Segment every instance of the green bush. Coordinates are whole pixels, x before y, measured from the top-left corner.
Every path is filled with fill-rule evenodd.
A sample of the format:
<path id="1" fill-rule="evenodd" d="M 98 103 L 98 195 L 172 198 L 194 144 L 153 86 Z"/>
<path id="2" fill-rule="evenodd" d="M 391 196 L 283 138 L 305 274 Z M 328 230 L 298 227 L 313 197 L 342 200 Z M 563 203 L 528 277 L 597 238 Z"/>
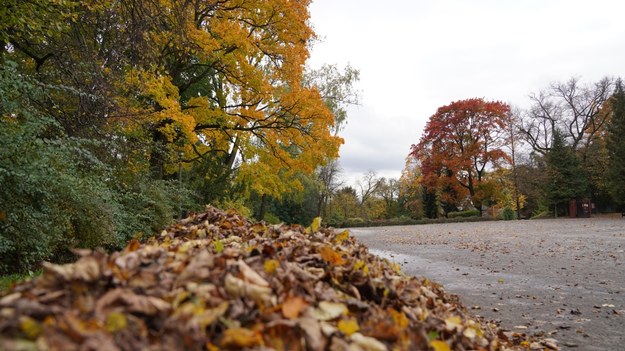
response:
<path id="1" fill-rule="evenodd" d="M 511 220 L 515 219 L 515 213 L 513 209 L 507 207 L 503 209 L 502 216 L 504 220 Z"/>
<path id="2" fill-rule="evenodd" d="M 31 99 L 43 99 L 53 88 L 41 86 L 16 72 L 14 64 L 6 63 L 0 69 L 0 216 L 0 274 L 24 272 L 35 269 L 40 262 L 46 260 L 61 262 L 74 259 L 71 248 L 121 248 L 131 238 L 143 233 L 150 234 L 158 230 L 178 216 L 180 206 L 190 209 L 190 193 L 181 188 L 177 182 L 160 181 L 134 176 L 121 182 L 112 167 L 100 161 L 91 150 L 107 150 L 106 146 L 94 140 L 67 137 L 58 122 L 51 117 L 40 112 L 34 107 Z"/>
<path id="3" fill-rule="evenodd" d="M 447 217 L 450 218 L 464 217 L 462 218 L 470 217 L 475 217 L 479 216 L 479 210 L 475 209 L 473 210 L 469 210 L 454 212 L 449 212 Z"/>
<path id="4" fill-rule="evenodd" d="M 279 217 L 272 213 L 268 212 L 269 213 L 266 213 L 263 219 L 266 222 L 270 224 L 278 224 L 282 222 Z"/>

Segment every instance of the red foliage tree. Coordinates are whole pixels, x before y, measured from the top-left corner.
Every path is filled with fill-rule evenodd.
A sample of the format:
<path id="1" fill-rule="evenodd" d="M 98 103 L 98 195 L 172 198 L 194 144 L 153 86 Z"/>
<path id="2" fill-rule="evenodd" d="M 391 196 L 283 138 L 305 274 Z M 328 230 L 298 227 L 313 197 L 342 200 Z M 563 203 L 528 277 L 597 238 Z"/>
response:
<path id="1" fill-rule="evenodd" d="M 506 143 L 505 125 L 506 115 L 510 112 L 510 108 L 507 104 L 500 102 L 488 102 L 482 99 L 475 98 L 453 102 L 449 105 L 440 107 L 435 114 L 430 117 L 419 143 L 411 146 L 410 156 L 416 159 L 420 162 L 423 175 L 422 182 L 429 192 L 437 192 L 443 202 L 451 203 L 457 203 L 470 195 L 474 205 L 481 211 L 482 198 L 480 192 L 480 187 L 484 174 L 488 169 L 498 167 L 502 161 L 506 161 L 508 157 L 502 148 Z"/>

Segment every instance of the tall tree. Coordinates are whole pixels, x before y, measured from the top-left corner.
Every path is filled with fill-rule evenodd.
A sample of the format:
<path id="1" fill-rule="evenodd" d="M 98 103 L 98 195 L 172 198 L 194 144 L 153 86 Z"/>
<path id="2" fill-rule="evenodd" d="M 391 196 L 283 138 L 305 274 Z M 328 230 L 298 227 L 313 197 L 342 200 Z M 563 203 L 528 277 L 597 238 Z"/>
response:
<path id="1" fill-rule="evenodd" d="M 469 194 L 474 205 L 481 211 L 482 199 L 477 187 L 489 167 L 498 167 L 502 161 L 507 161 L 507 155 L 502 149 L 506 142 L 504 131 L 506 127 L 506 118 L 510 109 L 507 104 L 500 102 L 488 102 L 482 99 L 475 98 L 453 102 L 449 105 L 440 107 L 435 114 L 430 117 L 419 143 L 411 147 L 411 156 L 419 160 L 423 174 L 423 183 L 429 191 L 445 190 L 446 193 L 453 194 L 457 201 L 463 198 L 462 194 Z"/>
<path id="2" fill-rule="evenodd" d="M 555 130 L 550 151 L 546 154 L 547 168 L 547 181 L 544 185 L 547 199 L 554 210 L 554 215 L 558 216 L 558 205 L 564 205 L 564 207 L 559 207 L 566 209 L 566 202 L 570 200 L 586 196 L 587 186 L 580 164 L 573 150 L 572 146 L 567 145 L 564 139 L 559 132 Z"/>
<path id="3" fill-rule="evenodd" d="M 610 100 L 611 113 L 607 124 L 606 133 L 606 143 L 608 158 L 608 187 L 615 203 L 621 206 L 625 206 L 625 144 L 622 139 L 625 135 L 625 93 L 622 81 L 619 79 L 616 85 L 616 90 Z"/>
<path id="4" fill-rule="evenodd" d="M 520 124 L 520 129 L 525 139 L 535 152 L 544 155 L 552 148 L 551 143 L 554 139 L 553 135 L 557 130 L 574 150 L 586 147 L 591 143 L 595 134 L 599 132 L 606 121 L 605 114 L 601 113 L 602 104 L 609 98 L 615 80 L 606 77 L 593 84 L 584 85 L 575 77 L 566 82 L 554 82 L 545 90 L 530 95 L 533 104 Z"/>

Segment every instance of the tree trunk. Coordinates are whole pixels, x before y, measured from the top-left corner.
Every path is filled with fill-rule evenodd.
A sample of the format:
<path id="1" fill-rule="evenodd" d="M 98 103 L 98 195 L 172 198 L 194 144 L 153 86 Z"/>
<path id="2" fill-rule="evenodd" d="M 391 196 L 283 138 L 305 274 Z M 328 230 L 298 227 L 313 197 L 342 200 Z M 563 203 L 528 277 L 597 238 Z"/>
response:
<path id="1" fill-rule="evenodd" d="M 261 198 L 261 201 L 259 211 L 257 218 L 259 221 L 263 220 L 266 214 L 266 209 L 267 197 L 264 193 Z"/>

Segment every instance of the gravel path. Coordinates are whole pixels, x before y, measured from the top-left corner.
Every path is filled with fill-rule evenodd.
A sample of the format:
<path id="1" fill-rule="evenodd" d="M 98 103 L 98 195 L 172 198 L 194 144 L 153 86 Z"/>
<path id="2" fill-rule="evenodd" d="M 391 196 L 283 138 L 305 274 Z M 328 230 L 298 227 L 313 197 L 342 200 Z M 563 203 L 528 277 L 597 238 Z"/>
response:
<path id="1" fill-rule="evenodd" d="M 603 218 L 583 219 L 555 219 L 528 221 L 506 221 L 364 228 L 350 229 L 357 239 L 368 246 L 372 252 L 401 265 L 404 272 L 441 283 L 447 291 L 457 294 L 472 313 L 501 323 L 501 327 L 512 331 L 532 334 L 543 333 L 558 340 L 563 350 L 625 350 L 625 218 Z"/>

